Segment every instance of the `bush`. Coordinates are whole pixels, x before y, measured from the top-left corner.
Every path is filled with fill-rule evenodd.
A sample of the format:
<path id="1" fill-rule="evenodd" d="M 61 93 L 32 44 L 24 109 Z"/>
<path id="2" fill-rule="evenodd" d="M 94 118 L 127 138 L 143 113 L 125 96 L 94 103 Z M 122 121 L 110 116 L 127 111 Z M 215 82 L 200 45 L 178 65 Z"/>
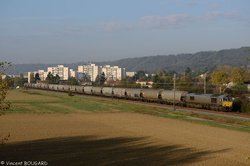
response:
<path id="1" fill-rule="evenodd" d="M 250 102 L 248 101 L 244 101 L 242 104 L 241 108 L 241 112 L 248 113 L 250 113 Z"/>
<path id="2" fill-rule="evenodd" d="M 250 101 L 247 100 L 249 99 L 245 96 L 242 96 L 234 100 L 233 105 L 233 111 L 238 112 L 246 113 L 250 113 Z"/>

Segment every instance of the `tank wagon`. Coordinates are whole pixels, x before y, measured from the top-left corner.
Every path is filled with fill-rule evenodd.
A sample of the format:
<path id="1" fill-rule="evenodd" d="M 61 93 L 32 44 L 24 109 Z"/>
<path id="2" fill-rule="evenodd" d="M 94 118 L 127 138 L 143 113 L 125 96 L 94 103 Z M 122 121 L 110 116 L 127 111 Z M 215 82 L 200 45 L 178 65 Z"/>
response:
<path id="1" fill-rule="evenodd" d="M 103 96 L 107 96 L 112 97 L 114 93 L 113 92 L 113 88 L 111 87 L 103 87 L 102 90 L 102 94 Z"/>
<path id="2" fill-rule="evenodd" d="M 125 98 L 126 94 L 125 96 L 126 88 L 113 88 L 113 96 L 119 98 Z"/>
<path id="3" fill-rule="evenodd" d="M 92 95 L 92 86 L 84 86 L 83 89 L 84 89 L 84 93 L 87 94 Z"/>
<path id="4" fill-rule="evenodd" d="M 218 111 L 231 111 L 233 102 L 231 98 L 225 95 L 203 94 L 189 93 L 186 91 L 177 91 L 158 89 L 150 89 L 128 88 L 119 88 L 107 87 L 85 86 L 58 85 L 52 84 L 41 84 L 25 83 L 24 86 L 28 88 L 43 89 L 55 91 L 68 92 L 83 94 L 102 96 L 120 98 L 150 102 L 156 102 L 160 103 L 173 105 L 174 104 L 187 107 L 199 108 L 206 109 L 210 109 Z"/>
<path id="5" fill-rule="evenodd" d="M 142 99 L 142 101 L 153 102 L 160 102 L 162 99 L 161 94 L 163 90 L 153 89 L 142 89 L 141 92 L 140 96 Z"/>
<path id="6" fill-rule="evenodd" d="M 161 96 L 162 102 L 167 104 L 171 104 L 175 103 L 177 105 L 185 106 L 185 97 L 188 92 L 186 91 L 176 91 L 168 90 L 164 90 L 163 92 L 162 90 Z"/>
<path id="7" fill-rule="evenodd" d="M 92 94 L 94 95 L 101 96 L 102 94 L 102 88 L 104 87 L 92 87 Z"/>
<path id="8" fill-rule="evenodd" d="M 142 89 L 128 88 L 125 90 L 125 98 L 135 100 L 140 100 L 141 98 L 141 93 Z"/>

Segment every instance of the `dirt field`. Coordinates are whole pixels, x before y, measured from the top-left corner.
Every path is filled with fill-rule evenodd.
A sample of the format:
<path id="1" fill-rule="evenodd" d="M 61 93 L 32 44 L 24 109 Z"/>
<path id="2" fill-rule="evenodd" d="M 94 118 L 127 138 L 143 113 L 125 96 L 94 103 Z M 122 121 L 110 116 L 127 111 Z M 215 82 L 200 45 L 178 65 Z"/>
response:
<path id="1" fill-rule="evenodd" d="M 2 144 L 0 150 L 0 165 L 6 165 L 8 161 L 17 162 L 23 165 L 25 161 L 45 161 L 49 165 L 144 165 L 196 165 L 221 166 L 250 165 L 250 134 L 248 133 L 213 127 L 160 117 L 142 114 L 132 113 L 83 113 L 61 114 L 57 113 L 47 114 L 8 114 L 0 117 L 0 137 L 2 138 L 10 134 L 9 140 Z"/>

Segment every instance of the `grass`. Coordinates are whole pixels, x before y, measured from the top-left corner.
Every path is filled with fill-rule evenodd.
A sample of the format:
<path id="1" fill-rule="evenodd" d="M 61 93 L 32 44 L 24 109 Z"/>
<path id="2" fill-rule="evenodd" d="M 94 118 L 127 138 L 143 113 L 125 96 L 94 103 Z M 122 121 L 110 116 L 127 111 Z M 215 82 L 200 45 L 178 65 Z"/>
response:
<path id="1" fill-rule="evenodd" d="M 94 98 L 86 97 L 69 96 L 64 94 L 51 93 L 42 91 L 26 90 L 10 90 L 8 96 L 6 100 L 11 102 L 11 108 L 5 113 L 61 113 L 102 112 L 133 112 L 142 113 L 164 117 L 196 123 L 218 127 L 220 127 L 237 130 L 241 131 L 250 132 L 250 121 L 238 120 L 227 118 L 217 117 L 208 115 L 204 115 L 184 112 L 172 111 L 166 109 L 140 105 L 117 101 L 115 100 L 106 100 Z"/>

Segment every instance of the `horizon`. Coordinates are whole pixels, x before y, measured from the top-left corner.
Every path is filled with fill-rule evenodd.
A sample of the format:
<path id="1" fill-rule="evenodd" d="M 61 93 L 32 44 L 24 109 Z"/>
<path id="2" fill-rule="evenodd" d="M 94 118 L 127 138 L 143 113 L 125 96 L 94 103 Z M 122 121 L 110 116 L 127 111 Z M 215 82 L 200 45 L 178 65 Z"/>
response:
<path id="1" fill-rule="evenodd" d="M 0 59 L 15 64 L 73 64 L 79 62 L 85 62 L 92 61 L 96 62 L 113 61 L 130 58 L 136 58 L 161 55 L 175 55 L 188 53 L 192 54 L 203 51 L 215 51 L 245 47 L 250 46 L 250 0 L 245 0 L 236 1 L 232 0 L 212 0 L 208 1 L 204 0 L 142 0 L 134 1 L 130 0 L 124 1 L 110 0 L 104 1 L 98 0 L 84 1 L 78 0 L 70 1 L 64 0 L 42 1 L 24 0 L 20 1 L 10 0 L 1 0 L 0 5 Z"/>

